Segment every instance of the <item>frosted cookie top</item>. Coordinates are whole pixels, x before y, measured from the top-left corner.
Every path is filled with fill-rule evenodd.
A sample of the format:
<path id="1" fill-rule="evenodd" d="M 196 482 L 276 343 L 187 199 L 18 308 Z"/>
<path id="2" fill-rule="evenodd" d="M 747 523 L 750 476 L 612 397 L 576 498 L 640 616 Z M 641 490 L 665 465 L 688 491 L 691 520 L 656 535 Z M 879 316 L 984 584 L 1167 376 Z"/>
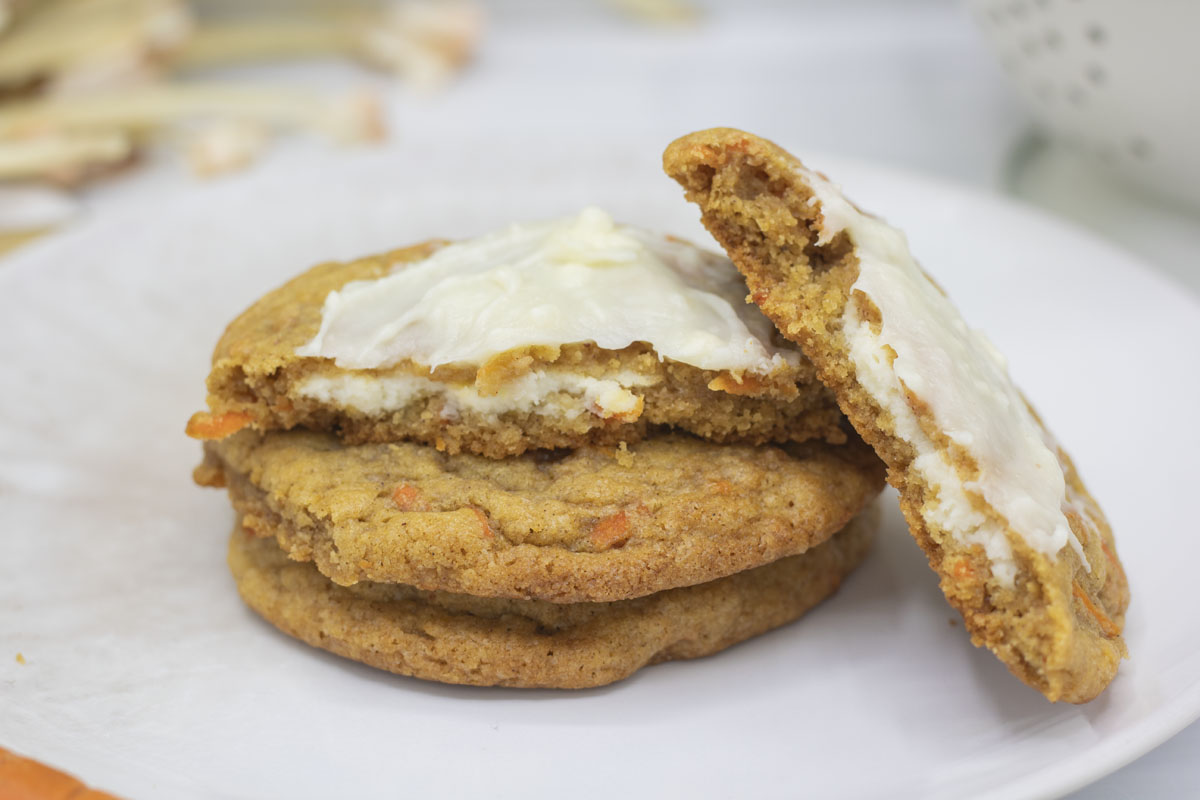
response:
<path id="1" fill-rule="evenodd" d="M 295 354 L 333 359 L 339 368 L 372 370 L 408 360 L 433 368 L 449 363 L 482 364 L 498 354 L 521 348 L 588 342 L 615 351 L 640 341 L 651 345 L 658 356 L 702 369 L 767 375 L 800 361 L 798 350 L 771 344 L 772 325 L 758 308 L 745 302 L 746 286 L 729 259 L 700 249 L 691 244 L 613 222 L 603 210 L 589 207 L 573 218 L 516 226 L 441 248 L 419 262 L 405 264 L 390 274 L 374 280 L 351 282 L 326 297 L 319 332 Z"/>
<path id="2" fill-rule="evenodd" d="M 818 244 L 826 244 L 843 231 L 854 246 L 860 271 L 849 292 L 865 294 L 879 315 L 875 324 L 863 319 L 859 302 L 847 302 L 842 318 L 842 329 L 859 384 L 893 417 L 896 433 L 916 450 L 913 467 L 938 494 L 939 507 L 931 510 L 943 528 L 972 543 L 979 543 L 992 561 L 995 576 L 1011 587 L 1017 570 L 1004 528 L 977 512 L 966 493 L 978 493 L 1031 548 L 1053 558 L 1068 542 L 1089 569 L 1079 540 L 1072 532 L 1065 513 L 1070 509 L 1064 471 L 1043 427 L 1036 421 L 1009 376 L 1005 360 L 981 332 L 971 329 L 950 301 L 921 269 L 910 252 L 905 234 L 880 219 L 860 212 L 823 176 L 797 165 L 795 169 L 814 194 L 810 201 L 822 210 Z M 941 432 L 950 446 L 939 448 L 929 433 Z M 923 426 L 916 410 L 927 412 L 929 419 Z"/>
<path id="3" fill-rule="evenodd" d="M 605 213 L 590 208 L 572 219 L 513 227 L 457 245 L 438 239 L 351 262 L 319 264 L 260 299 L 230 324 L 214 352 L 206 412 L 195 414 L 187 429 L 197 438 L 220 438 L 248 425 L 263 431 L 300 426 L 334 431 L 346 442 L 418 441 L 449 453 L 471 452 L 499 459 L 535 449 L 630 445 L 669 426 L 715 442 L 845 442 L 844 420 L 830 392 L 816 380 L 814 367 L 746 298 L 748 288 L 730 261 L 681 241 L 613 223 Z"/>

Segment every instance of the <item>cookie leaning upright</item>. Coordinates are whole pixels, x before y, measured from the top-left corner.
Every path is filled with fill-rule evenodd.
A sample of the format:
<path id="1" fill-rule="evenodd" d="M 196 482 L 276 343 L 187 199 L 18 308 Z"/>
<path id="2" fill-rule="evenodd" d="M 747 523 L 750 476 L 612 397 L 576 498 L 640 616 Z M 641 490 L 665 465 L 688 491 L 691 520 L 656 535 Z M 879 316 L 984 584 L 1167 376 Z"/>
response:
<path id="1" fill-rule="evenodd" d="M 1016 675 L 1051 699 L 1083 703 L 1099 694 L 1113 678 L 1126 649 L 1121 634 L 1129 592 L 1108 523 L 1082 483 L 1071 462 L 1009 379 L 1003 360 L 982 336 L 970 330 L 946 297 L 913 260 L 902 233 L 856 208 L 826 179 L 771 142 L 734 129 L 713 129 L 684 136 L 666 148 L 663 167 L 701 208 L 703 222 L 746 277 L 752 299 L 788 338 L 800 344 L 854 426 L 886 463 L 910 528 L 940 577 L 943 593 L 962 614 L 975 643 L 988 646 Z"/>

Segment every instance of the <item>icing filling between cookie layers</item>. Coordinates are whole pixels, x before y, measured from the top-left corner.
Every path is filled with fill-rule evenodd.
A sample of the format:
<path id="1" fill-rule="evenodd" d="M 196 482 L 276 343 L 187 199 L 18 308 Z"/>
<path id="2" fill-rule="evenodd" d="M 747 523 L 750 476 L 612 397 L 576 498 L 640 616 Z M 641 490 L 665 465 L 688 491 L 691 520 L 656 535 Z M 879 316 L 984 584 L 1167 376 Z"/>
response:
<path id="1" fill-rule="evenodd" d="M 451 421 L 464 409 L 480 414 L 493 416 L 512 411 L 549 415 L 571 419 L 587 412 L 603 418 L 640 413 L 639 398 L 629 389 L 650 383 L 653 379 L 634 373 L 621 373 L 602 379 L 565 373 L 538 370 L 528 373 L 504 384 L 496 395 L 482 396 L 473 384 L 446 384 L 421 376 L 403 374 L 382 376 L 353 374 L 313 375 L 303 380 L 296 388 L 298 395 L 375 415 L 400 409 L 419 398 L 437 396 L 443 399 L 442 417 Z"/>
<path id="2" fill-rule="evenodd" d="M 991 561 L 993 574 L 1003 585 L 1012 587 L 1017 569 L 1004 524 L 981 512 L 972 501 L 972 494 L 982 498 L 1033 549 L 1052 558 L 1069 542 L 1090 572 L 1081 544 L 1071 529 L 1065 513 L 1073 508 L 1054 441 L 1034 418 L 1009 377 L 1006 362 L 981 332 L 971 330 L 944 294 L 927 277 L 910 253 L 904 233 L 859 211 L 832 184 L 810 170 L 798 169 L 813 191 L 812 204 L 819 203 L 822 217 L 818 244 L 824 244 L 844 230 L 855 247 L 860 270 L 851 292 L 863 292 L 879 310 L 882 322 L 878 334 L 860 315 L 857 302 L 848 302 L 841 323 L 858 382 L 894 420 L 895 433 L 915 448 L 916 455 L 911 467 L 937 495 L 920 510 L 926 519 L 966 544 L 980 544 Z M 935 424 L 978 468 L 975 478 L 965 480 L 946 453 L 923 430 L 907 394 L 911 393 L 927 410 Z"/>
<path id="3" fill-rule="evenodd" d="M 603 349 L 620 350 L 636 342 L 651 344 L 658 356 L 707 370 L 768 375 L 800 360 L 798 350 L 771 344 L 773 327 L 757 307 L 746 303 L 747 286 L 729 260 L 684 242 L 615 223 L 603 210 L 588 208 L 574 218 L 514 227 L 445 247 L 421 261 L 399 265 L 391 274 L 375 280 L 351 282 L 327 296 L 319 332 L 295 354 L 333 359 L 338 368 L 379 369 L 409 360 L 432 369 L 449 363 L 480 365 L 500 353 L 519 348 L 593 342 Z"/>

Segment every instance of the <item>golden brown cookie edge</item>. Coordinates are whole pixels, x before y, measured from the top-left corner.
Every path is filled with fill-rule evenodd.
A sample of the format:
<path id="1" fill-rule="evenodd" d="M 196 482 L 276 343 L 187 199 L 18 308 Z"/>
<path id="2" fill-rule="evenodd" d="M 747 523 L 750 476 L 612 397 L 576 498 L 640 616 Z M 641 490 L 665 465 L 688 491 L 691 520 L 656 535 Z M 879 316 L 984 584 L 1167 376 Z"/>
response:
<path id="1" fill-rule="evenodd" d="M 240 594 L 249 607 L 284 633 L 320 649 L 397 674 L 447 683 L 468 685 L 574 689 L 600 686 L 624 679 L 645 666 L 665 661 L 704 657 L 792 621 L 832 594 L 868 552 L 875 528 L 875 515 L 867 512 L 828 541 L 809 552 L 697 586 L 679 588 L 641 598 L 607 604 L 584 624 L 548 632 L 535 621 L 511 614 L 490 618 L 448 612 L 421 601 L 378 602 L 331 583 L 310 565 L 289 561 L 272 541 L 246 535 L 237 525 L 229 541 L 229 564 Z M 456 597 L 458 607 L 470 598 Z"/>

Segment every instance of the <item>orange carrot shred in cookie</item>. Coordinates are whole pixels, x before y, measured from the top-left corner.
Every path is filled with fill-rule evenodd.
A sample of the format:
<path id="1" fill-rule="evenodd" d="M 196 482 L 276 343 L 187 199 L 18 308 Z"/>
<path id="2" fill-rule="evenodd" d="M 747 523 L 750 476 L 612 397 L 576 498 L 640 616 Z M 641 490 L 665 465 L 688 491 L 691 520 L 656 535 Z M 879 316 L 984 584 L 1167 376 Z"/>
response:
<path id="1" fill-rule="evenodd" d="M 734 395 L 747 396 L 761 394 L 764 389 L 764 382 L 757 378 L 747 375 L 742 375 L 740 381 L 736 375 L 729 373 L 722 373 L 708 383 L 708 388 L 713 391 L 721 391 Z"/>
<path id="2" fill-rule="evenodd" d="M 604 550 L 624 544 L 632 534 L 625 511 L 621 511 L 605 517 L 598 521 L 592 530 L 589 537 L 592 544 L 597 550 Z"/>
<path id="3" fill-rule="evenodd" d="M 1099 609 L 1077 581 L 1073 581 L 1072 586 L 1074 594 L 1081 602 L 1098 623 L 1105 636 L 1112 638 L 1120 635 L 1121 630 L 1100 608 Z"/>
<path id="4" fill-rule="evenodd" d="M 1100 541 L 1100 546 L 1107 559 L 1116 567 L 1120 568 L 1121 566 L 1116 556 L 1102 538 Z"/>
<path id="5" fill-rule="evenodd" d="M 192 438 L 204 440 L 213 440 L 222 439 L 242 429 L 251 423 L 252 417 L 245 412 L 231 411 L 216 415 L 206 412 L 196 412 L 189 420 L 185 429 L 186 435 Z"/>
<path id="6" fill-rule="evenodd" d="M 420 490 L 407 484 L 401 484 L 397 486 L 392 495 L 393 500 L 400 510 L 408 511 L 413 510 L 418 506 L 420 495 Z"/>
<path id="7" fill-rule="evenodd" d="M 472 509 L 478 518 L 481 524 L 484 537 L 488 539 L 494 539 L 495 535 L 487 516 L 481 509 L 474 508 Z"/>
<path id="8" fill-rule="evenodd" d="M 957 559 L 951 566 L 950 570 L 954 577 L 960 580 L 966 580 L 975 577 L 975 570 L 972 564 L 967 559 Z"/>
<path id="9" fill-rule="evenodd" d="M 723 495 L 721 496 L 728 495 L 732 492 L 733 488 L 732 484 L 729 481 L 721 479 L 710 483 L 710 485 L 714 494 Z"/>

